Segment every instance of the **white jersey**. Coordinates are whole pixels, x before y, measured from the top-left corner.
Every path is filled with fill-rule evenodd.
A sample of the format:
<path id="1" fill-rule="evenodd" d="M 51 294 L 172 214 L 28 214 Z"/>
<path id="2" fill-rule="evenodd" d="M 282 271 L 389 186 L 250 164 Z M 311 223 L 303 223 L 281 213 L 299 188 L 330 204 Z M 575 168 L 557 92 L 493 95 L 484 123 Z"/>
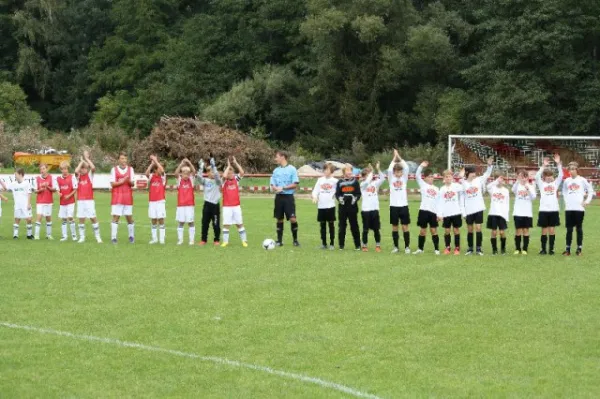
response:
<path id="1" fill-rule="evenodd" d="M 502 186 L 501 188 L 496 180 L 487 186 L 487 189 L 490 194 L 491 201 L 489 215 L 494 216 L 499 216 L 505 219 L 508 224 L 509 218 L 510 196 L 509 188 Z"/>
<path id="2" fill-rule="evenodd" d="M 385 176 L 382 172 L 377 180 L 373 178 L 373 173 L 370 173 L 364 181 L 360 183 L 362 197 L 361 208 L 362 211 L 370 211 L 379 210 L 379 201 L 378 192 L 380 187 L 385 180 Z"/>
<path id="3" fill-rule="evenodd" d="M 20 183 L 16 180 L 7 185 L 7 190 L 13 192 L 14 202 L 14 210 L 28 210 L 29 196 L 32 192 L 32 187 L 28 181 L 24 180 Z"/>
<path id="4" fill-rule="evenodd" d="M 422 179 L 422 169 L 423 169 L 420 165 L 416 172 L 416 180 L 418 184 L 420 189 L 421 201 L 420 206 L 420 210 L 428 211 L 433 213 L 437 213 L 436 208 L 436 204 L 439 191 L 439 188 L 434 185 L 429 184 Z"/>
<path id="5" fill-rule="evenodd" d="M 485 173 L 482 176 L 474 178 L 471 182 L 464 178 L 461 182 L 464 189 L 464 208 L 468 215 L 471 215 L 480 212 L 485 211 L 486 208 L 483 196 L 487 182 L 493 170 L 493 166 L 488 166 Z"/>
<path id="6" fill-rule="evenodd" d="M 390 207 L 404 207 L 408 206 L 407 189 L 408 178 L 408 174 L 409 168 L 407 163 L 403 160 L 401 160 L 400 163 L 403 169 L 403 174 L 399 178 L 394 175 L 393 169 L 395 162 L 391 163 L 388 169 L 388 179 L 390 191 Z"/>
<path id="7" fill-rule="evenodd" d="M 547 183 L 542 179 L 542 173 L 544 169 L 543 166 L 536 174 L 536 182 L 539 188 L 540 194 L 540 201 L 539 212 L 557 212 L 560 210 L 558 198 L 558 190 L 562 181 L 563 177 L 562 165 L 558 163 L 558 177 L 553 182 Z"/>
<path id="8" fill-rule="evenodd" d="M 328 178 L 324 176 L 319 178 L 312 192 L 312 197 L 318 201 L 318 209 L 326 209 L 335 208 L 336 205 L 335 200 L 336 189 L 338 180 L 332 176 Z"/>
<path id="9" fill-rule="evenodd" d="M 586 211 L 582 204 L 585 197 L 585 203 L 590 204 L 595 194 L 593 187 L 586 179 L 580 176 L 574 177 L 576 178 L 570 177 L 564 180 L 562 189 L 563 193 L 563 198 L 565 205 L 565 211 Z"/>
<path id="10" fill-rule="evenodd" d="M 513 212 L 513 216 L 520 217 L 526 217 L 533 218 L 533 201 L 537 195 L 536 191 L 535 184 L 531 184 L 523 185 L 517 182 L 513 185 L 512 190 L 515 196 L 515 199 Z"/>
<path id="11" fill-rule="evenodd" d="M 438 218 L 441 218 L 459 215 L 465 216 L 463 205 L 464 203 L 463 197 L 464 193 L 464 189 L 462 185 L 457 183 L 451 183 L 449 186 L 444 184 L 439 190 L 436 202 L 436 207 Z"/>

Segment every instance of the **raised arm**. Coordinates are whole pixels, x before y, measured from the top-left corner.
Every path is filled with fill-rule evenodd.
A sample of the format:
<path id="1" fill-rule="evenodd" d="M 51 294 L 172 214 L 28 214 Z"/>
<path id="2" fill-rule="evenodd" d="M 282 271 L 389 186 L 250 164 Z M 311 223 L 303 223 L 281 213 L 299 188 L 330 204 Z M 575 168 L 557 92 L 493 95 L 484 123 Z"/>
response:
<path id="1" fill-rule="evenodd" d="M 210 166 L 213 173 L 216 184 L 220 185 L 223 183 L 222 182 L 218 169 L 217 169 L 215 161 L 213 157 L 211 155 L 210 162 Z"/>
<path id="2" fill-rule="evenodd" d="M 237 169 L 240 177 L 243 177 L 245 173 L 243 169 L 239 163 L 237 161 L 234 155 L 232 158 L 233 164 Z"/>
<path id="3" fill-rule="evenodd" d="M 561 160 L 559 155 L 555 153 L 554 160 L 558 169 L 558 175 L 556 180 L 555 181 L 555 186 L 557 190 L 560 186 L 563 180 L 564 175 Z"/>
<path id="4" fill-rule="evenodd" d="M 543 181 L 542 178 L 542 174 L 545 168 L 549 166 L 549 158 L 545 157 L 547 158 L 544 158 L 541 166 L 537 173 L 536 172 L 535 178 L 536 182 L 540 188 L 541 189 Z"/>
<path id="5" fill-rule="evenodd" d="M 83 159 L 88 163 L 90 171 L 93 173 L 95 173 L 96 169 L 95 165 L 92 161 L 90 156 L 89 151 L 85 150 L 83 155 Z"/>
<path id="6" fill-rule="evenodd" d="M 187 165 L 190 167 L 191 174 L 193 177 L 196 173 L 197 172 L 195 167 L 191 161 L 187 158 L 185 158 L 184 161 L 186 161 Z M 157 163 L 158 165 L 158 162 Z"/>
<path id="7" fill-rule="evenodd" d="M 232 172 L 232 168 L 230 160 L 228 158 L 227 163 L 227 165 L 223 172 L 223 181 L 227 180 L 229 178 L 229 174 Z"/>
<path id="8" fill-rule="evenodd" d="M 181 169 L 186 163 L 187 159 L 183 159 L 177 167 L 174 173 L 177 178 L 179 179 L 181 173 Z"/>
<path id="9" fill-rule="evenodd" d="M 152 161 L 156 167 L 159 174 L 159 175 L 163 176 L 165 173 L 164 167 L 162 166 L 157 157 L 153 155 L 151 158 Z"/>
<path id="10" fill-rule="evenodd" d="M 386 175 L 381 171 L 380 167 L 380 163 L 379 160 L 376 164 L 376 169 L 378 173 L 379 179 L 377 179 L 375 183 L 377 188 L 381 187 L 385 181 L 385 179 Z"/>
<path id="11" fill-rule="evenodd" d="M 532 184 L 526 183 L 525 186 L 529 191 L 529 196 L 531 200 L 533 200 L 537 197 L 537 193 L 535 188 L 535 184 Z"/>
<path id="12" fill-rule="evenodd" d="M 145 174 L 147 178 L 150 178 L 152 167 L 154 164 L 153 160 L 148 166 L 145 172 Z"/>
<path id="13" fill-rule="evenodd" d="M 419 166 L 417 169 L 416 174 L 416 180 L 420 188 L 421 187 L 425 184 L 425 183 L 423 179 L 422 178 L 422 172 L 424 168 L 428 167 L 429 164 L 428 161 L 423 161 Z"/>
<path id="14" fill-rule="evenodd" d="M 493 165 L 494 159 L 493 157 L 489 157 L 487 160 L 487 165 L 488 165 L 486 170 L 482 176 L 483 182 L 483 186 L 487 185 L 487 183 L 493 171 Z"/>
<path id="15" fill-rule="evenodd" d="M 74 173 L 77 175 L 79 175 L 84 162 L 85 162 L 83 157 L 81 157 L 78 166 L 75 168 Z"/>

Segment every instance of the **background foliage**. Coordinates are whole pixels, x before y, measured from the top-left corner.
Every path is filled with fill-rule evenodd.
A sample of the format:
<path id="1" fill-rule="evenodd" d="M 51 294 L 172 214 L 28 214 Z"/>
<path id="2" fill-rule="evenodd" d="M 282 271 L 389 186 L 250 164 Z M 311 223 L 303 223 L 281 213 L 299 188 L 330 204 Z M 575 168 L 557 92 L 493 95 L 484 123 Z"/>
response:
<path id="1" fill-rule="evenodd" d="M 146 137 L 162 115 L 198 116 L 280 145 L 300 144 L 305 153 L 327 156 L 352 153 L 357 145 L 369 155 L 396 146 L 430 143 L 434 148 L 446 135 L 459 133 L 569 135 L 596 135 L 600 133 L 600 2 L 567 0 L 501 0 L 497 1 L 453 0 L 247 0 L 198 1 L 183 0 L 0 0 L 0 119 L 17 128 L 40 121 L 47 129 L 69 132 L 93 123 L 119 127 L 136 139 Z"/>

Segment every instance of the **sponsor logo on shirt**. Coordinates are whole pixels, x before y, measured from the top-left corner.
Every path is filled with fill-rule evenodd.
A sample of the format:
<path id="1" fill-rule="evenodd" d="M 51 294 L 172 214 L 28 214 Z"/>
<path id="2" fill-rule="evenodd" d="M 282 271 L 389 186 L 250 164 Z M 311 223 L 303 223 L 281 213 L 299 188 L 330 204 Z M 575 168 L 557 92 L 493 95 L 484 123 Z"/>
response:
<path id="1" fill-rule="evenodd" d="M 393 183 L 393 185 L 394 189 L 398 189 L 399 190 L 403 189 L 404 186 L 403 182 L 404 181 L 398 180 Z"/>
<path id="2" fill-rule="evenodd" d="M 572 183 L 567 187 L 569 194 L 574 193 L 580 190 L 581 188 L 582 187 L 578 184 L 576 183 Z"/>
<path id="3" fill-rule="evenodd" d="M 494 193 L 492 197 L 494 199 L 492 200 L 500 201 L 504 201 L 506 197 L 505 196 L 504 194 L 500 193 Z"/>
<path id="4" fill-rule="evenodd" d="M 471 187 L 466 190 L 466 194 L 470 197 L 476 197 L 479 192 L 479 188 L 474 186 L 472 187 Z"/>
<path id="5" fill-rule="evenodd" d="M 456 197 L 457 193 L 453 191 L 448 191 L 444 193 L 444 199 L 447 201 L 451 201 Z"/>
<path id="6" fill-rule="evenodd" d="M 371 186 L 367 187 L 365 191 L 369 194 L 373 194 L 377 193 L 377 190 L 375 186 Z"/>
<path id="7" fill-rule="evenodd" d="M 333 185 L 329 183 L 325 183 L 321 185 L 321 190 L 326 191 L 331 191 L 333 189 Z"/>
<path id="8" fill-rule="evenodd" d="M 433 199 L 433 198 L 437 197 L 437 193 L 435 189 L 431 188 L 429 188 L 426 190 L 426 194 L 428 197 Z"/>
<path id="9" fill-rule="evenodd" d="M 555 189 L 554 185 L 546 185 L 548 186 L 544 187 L 544 193 L 547 195 L 554 195 L 555 193 Z"/>
<path id="10" fill-rule="evenodd" d="M 522 190 L 517 192 L 517 197 L 520 199 L 528 199 L 529 197 L 529 191 L 525 190 Z"/>

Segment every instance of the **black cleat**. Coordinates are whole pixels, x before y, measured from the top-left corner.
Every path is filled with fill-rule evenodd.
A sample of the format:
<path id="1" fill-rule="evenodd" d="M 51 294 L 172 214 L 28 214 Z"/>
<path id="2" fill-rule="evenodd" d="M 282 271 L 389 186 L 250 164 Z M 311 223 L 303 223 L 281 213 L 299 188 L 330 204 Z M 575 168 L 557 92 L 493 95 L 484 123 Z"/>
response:
<path id="1" fill-rule="evenodd" d="M 293 244 L 294 247 L 300 247 L 300 243 L 298 241 L 294 241 Z"/>
<path id="2" fill-rule="evenodd" d="M 564 256 L 570 256 L 571 254 L 570 250 L 566 250 L 561 254 Z"/>
<path id="3" fill-rule="evenodd" d="M 542 250 L 544 249 L 540 250 L 539 255 L 547 255 L 547 254 L 546 250 Z"/>
<path id="4" fill-rule="evenodd" d="M 28 240 L 33 240 L 34 238 L 34 236 L 32 235 L 28 236 L 27 237 Z"/>
<path id="5" fill-rule="evenodd" d="M 582 256 L 582 249 L 580 248 L 579 247 L 576 251 L 576 255 L 578 256 Z"/>
<path id="6" fill-rule="evenodd" d="M 555 251 L 554 250 L 550 250 L 548 254 L 551 256 L 555 255 Z"/>
<path id="7" fill-rule="evenodd" d="M 13 236 L 13 239 L 17 239 L 20 237 L 17 236 Z"/>
<path id="8" fill-rule="evenodd" d="M 283 243 L 278 241 L 275 243 L 276 248 L 277 247 L 282 247 L 283 245 Z"/>

